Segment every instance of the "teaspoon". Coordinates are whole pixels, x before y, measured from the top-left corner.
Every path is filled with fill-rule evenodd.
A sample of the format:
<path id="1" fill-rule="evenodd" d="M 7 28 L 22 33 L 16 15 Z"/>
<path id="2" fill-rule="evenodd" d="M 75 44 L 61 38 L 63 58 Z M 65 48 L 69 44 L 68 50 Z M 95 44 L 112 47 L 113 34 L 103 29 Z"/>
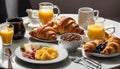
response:
<path id="1" fill-rule="evenodd" d="M 7 57 L 8 55 L 8 69 L 12 69 L 12 63 L 11 62 L 10 57 L 12 53 L 10 49 L 11 48 L 5 48 L 5 53 Z"/>

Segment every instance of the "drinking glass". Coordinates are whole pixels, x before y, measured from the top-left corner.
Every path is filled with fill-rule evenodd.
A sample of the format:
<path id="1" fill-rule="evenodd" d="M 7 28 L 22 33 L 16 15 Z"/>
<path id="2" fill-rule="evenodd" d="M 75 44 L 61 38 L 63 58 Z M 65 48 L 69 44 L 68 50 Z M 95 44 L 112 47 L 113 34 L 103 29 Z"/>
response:
<path id="1" fill-rule="evenodd" d="M 12 41 L 14 33 L 14 26 L 13 25 L 8 23 L 3 23 L 5 24 L 1 24 L 0 27 L 0 34 L 2 38 L 2 41 L 3 45 L 7 45 L 8 46 L 12 44 Z"/>
<path id="2" fill-rule="evenodd" d="M 23 38 L 25 34 L 25 27 L 23 21 L 23 19 L 19 17 L 10 17 L 12 18 L 8 18 L 6 19 L 7 23 L 12 24 L 14 27 L 14 31 L 13 40 L 15 40 Z"/>
<path id="3" fill-rule="evenodd" d="M 97 20 L 96 19 L 95 24 L 88 24 L 87 34 L 90 40 L 99 39 L 104 39 L 105 35 L 105 29 L 103 24 L 105 21 L 105 19 L 101 20 Z"/>
<path id="4" fill-rule="evenodd" d="M 60 12 L 59 8 L 55 5 L 51 4 L 53 3 L 47 2 L 41 2 L 43 3 L 39 3 L 39 9 L 38 14 L 39 18 L 42 23 L 42 25 L 46 24 L 53 19 L 54 15 L 54 10 L 52 10 L 56 8 L 58 11 L 57 15 L 61 14 L 60 13 Z"/>

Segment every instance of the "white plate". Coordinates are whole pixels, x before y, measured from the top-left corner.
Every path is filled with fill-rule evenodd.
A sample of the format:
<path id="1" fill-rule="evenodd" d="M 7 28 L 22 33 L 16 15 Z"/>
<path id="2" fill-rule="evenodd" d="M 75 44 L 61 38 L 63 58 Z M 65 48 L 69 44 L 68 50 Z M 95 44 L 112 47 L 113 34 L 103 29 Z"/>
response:
<path id="1" fill-rule="evenodd" d="M 36 28 L 40 26 L 40 24 L 34 24 L 30 23 L 29 22 L 28 27 L 32 28 Z"/>
<path id="2" fill-rule="evenodd" d="M 39 41 L 48 42 L 57 42 L 57 40 L 47 40 L 41 39 L 34 37 L 31 36 L 31 38 Z"/>
<path id="3" fill-rule="evenodd" d="M 107 55 L 104 55 L 96 53 L 87 53 L 86 51 L 86 54 L 98 57 L 105 57 L 103 58 L 110 57 L 115 57 L 120 55 L 120 53 L 111 54 Z"/>
<path id="4" fill-rule="evenodd" d="M 57 45 L 51 45 L 51 46 L 53 46 L 58 52 L 59 55 L 56 59 L 50 60 L 41 61 L 37 60 L 30 59 L 22 56 L 22 51 L 21 53 L 20 47 L 16 48 L 15 52 L 16 56 L 22 60 L 30 63 L 41 64 L 49 64 L 59 62 L 65 59 L 66 57 L 67 59 L 68 53 L 65 48 L 61 47 Z M 43 46 L 50 46 L 47 44 L 40 44 Z"/>

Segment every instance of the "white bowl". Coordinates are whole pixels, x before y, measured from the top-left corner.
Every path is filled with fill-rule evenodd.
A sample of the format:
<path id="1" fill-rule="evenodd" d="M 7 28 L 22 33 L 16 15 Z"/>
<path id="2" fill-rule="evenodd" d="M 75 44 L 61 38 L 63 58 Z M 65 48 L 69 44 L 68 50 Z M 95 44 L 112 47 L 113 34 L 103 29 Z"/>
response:
<path id="1" fill-rule="evenodd" d="M 72 52 L 76 51 L 79 46 L 81 46 L 81 42 L 82 38 L 80 34 L 74 33 L 64 33 L 66 34 L 62 34 L 58 40 L 58 44 L 63 47 L 67 49 L 68 52 Z M 65 38 L 67 39 L 62 39 Z M 77 41 L 76 39 L 77 37 Z"/>

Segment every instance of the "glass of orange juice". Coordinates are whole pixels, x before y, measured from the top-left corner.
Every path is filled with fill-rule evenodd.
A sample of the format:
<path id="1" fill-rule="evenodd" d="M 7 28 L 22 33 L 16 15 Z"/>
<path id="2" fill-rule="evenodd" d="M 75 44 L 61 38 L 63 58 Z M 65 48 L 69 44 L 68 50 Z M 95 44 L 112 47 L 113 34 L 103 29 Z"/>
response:
<path id="1" fill-rule="evenodd" d="M 105 30 L 103 26 L 95 24 L 91 24 L 93 25 L 89 25 L 87 31 L 88 36 L 91 40 L 96 39 L 103 39 L 105 35 Z"/>
<path id="2" fill-rule="evenodd" d="M 46 24 L 54 18 L 54 10 L 52 9 L 56 8 L 58 11 L 57 15 L 61 14 L 60 13 L 60 12 L 59 8 L 55 5 L 51 4 L 53 3 L 47 2 L 41 2 L 43 3 L 39 3 L 39 9 L 38 14 L 39 18 L 42 23 L 42 25 Z"/>
<path id="3" fill-rule="evenodd" d="M 12 24 L 6 23 L 4 23 L 0 25 L 0 36 L 2 37 L 2 41 L 3 45 L 7 45 L 8 46 L 12 44 L 12 42 L 14 31 L 14 26 Z"/>
<path id="4" fill-rule="evenodd" d="M 94 23 L 96 24 L 88 24 L 87 33 L 88 36 L 90 40 L 99 39 L 104 39 L 105 35 L 105 29 L 103 24 L 105 20 L 105 19 L 101 20 L 98 20 Z"/>

